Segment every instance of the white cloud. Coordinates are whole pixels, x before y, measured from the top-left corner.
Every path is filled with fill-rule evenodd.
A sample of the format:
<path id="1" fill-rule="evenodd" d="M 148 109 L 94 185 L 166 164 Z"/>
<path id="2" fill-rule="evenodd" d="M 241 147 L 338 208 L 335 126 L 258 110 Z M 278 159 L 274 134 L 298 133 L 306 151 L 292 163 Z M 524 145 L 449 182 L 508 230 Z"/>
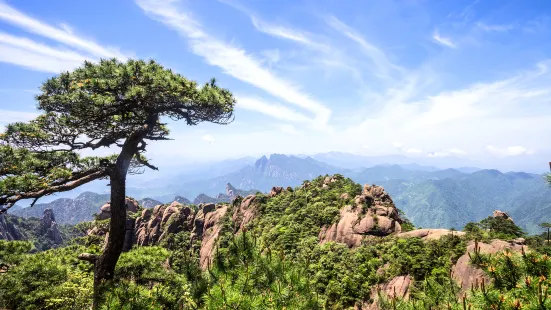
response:
<path id="1" fill-rule="evenodd" d="M 404 150 L 402 143 L 389 144 L 389 141 L 405 141 L 419 149 L 432 150 L 430 156 L 452 156 L 468 155 L 472 158 L 486 157 L 485 147 L 490 143 L 497 145 L 522 145 L 529 150 L 539 148 L 543 136 L 551 135 L 551 98 L 548 91 L 551 86 L 551 74 L 546 61 L 538 64 L 535 70 L 520 72 L 506 79 L 484 83 L 476 83 L 466 87 L 422 96 L 417 100 L 413 100 L 411 96 L 400 92 L 395 96 L 389 95 L 380 101 L 386 102 L 363 114 L 364 120 L 359 124 L 349 124 L 346 129 L 338 131 L 343 133 L 343 141 L 354 142 L 346 137 L 368 136 L 371 144 L 379 145 L 377 151 L 386 154 Z"/>
<path id="2" fill-rule="evenodd" d="M 24 67 L 29 69 L 48 72 L 57 73 L 75 68 L 82 64 L 84 60 L 97 60 L 101 58 L 110 58 L 115 57 L 124 60 L 128 58 L 116 49 L 104 47 L 89 39 L 82 38 L 74 34 L 73 30 L 67 24 L 61 24 L 61 28 L 55 27 L 35 19 L 0 1 L 0 21 L 6 22 L 27 32 L 41 36 L 46 39 L 56 42 L 55 47 L 44 44 L 24 37 L 18 36 L 3 32 L 0 32 L 0 62 L 4 62 Z"/>
<path id="3" fill-rule="evenodd" d="M 19 11 L 5 3 L 0 2 L 0 19 L 15 26 L 19 27 L 27 31 L 75 48 L 98 57 L 110 58 L 115 57 L 123 60 L 127 57 L 114 48 L 106 48 L 96 43 L 91 40 L 79 37 L 73 34 L 72 30 L 67 32 L 68 26 L 64 25 L 61 29 L 42 22 L 31 17 Z"/>
<path id="4" fill-rule="evenodd" d="M 281 26 L 282 25 L 269 24 L 254 16 L 250 16 L 253 24 L 256 29 L 261 32 L 268 34 L 272 36 L 281 38 L 297 42 L 303 44 L 318 47 L 325 47 L 320 44 L 313 41 L 308 34 L 302 32 L 298 30 L 287 27 Z"/>
<path id="5" fill-rule="evenodd" d="M 206 134 L 201 137 L 202 140 L 210 144 L 213 144 L 214 143 L 216 139 L 211 135 L 210 134 Z"/>
<path id="6" fill-rule="evenodd" d="M 481 22 L 479 22 L 475 24 L 477 28 L 487 32 L 506 32 L 515 28 L 514 27 L 513 25 L 503 25 L 493 24 L 495 25 L 488 24 Z"/>
<path id="7" fill-rule="evenodd" d="M 435 30 L 432 37 L 434 40 L 440 44 L 441 44 L 450 48 L 454 48 L 458 47 L 456 45 L 450 38 L 444 37 L 440 35 L 438 30 Z"/>
<path id="8" fill-rule="evenodd" d="M 326 18 L 326 22 L 334 29 L 358 44 L 366 55 L 370 58 L 373 64 L 378 71 L 376 75 L 381 78 L 390 78 L 397 72 L 402 73 L 402 68 L 392 63 L 384 52 L 379 48 L 367 40 L 359 33 L 357 31 L 333 16 L 331 16 Z"/>
<path id="9" fill-rule="evenodd" d="M 515 146 L 511 146 L 502 148 L 491 145 L 487 145 L 486 150 L 491 154 L 498 157 L 516 156 L 523 155 L 529 155 L 534 154 L 534 151 L 519 145 Z"/>
<path id="10" fill-rule="evenodd" d="M 287 107 L 280 104 L 269 103 L 261 99 L 257 98 L 236 95 L 236 99 L 237 103 L 236 107 L 245 109 L 261 113 L 272 117 L 280 120 L 296 122 L 301 123 L 307 123 L 312 121 L 308 116 L 301 113 L 295 111 Z"/>
<path id="11" fill-rule="evenodd" d="M 203 57 L 208 64 L 219 67 L 228 75 L 255 86 L 286 102 L 297 106 L 314 114 L 307 125 L 322 129 L 326 128 L 332 111 L 302 91 L 295 85 L 277 76 L 262 66 L 259 61 L 242 49 L 217 39 L 204 31 L 202 25 L 185 12 L 175 5 L 176 1 L 138 0 L 136 2 L 145 13 L 176 31 L 188 40 L 193 52 L 197 55 Z"/>

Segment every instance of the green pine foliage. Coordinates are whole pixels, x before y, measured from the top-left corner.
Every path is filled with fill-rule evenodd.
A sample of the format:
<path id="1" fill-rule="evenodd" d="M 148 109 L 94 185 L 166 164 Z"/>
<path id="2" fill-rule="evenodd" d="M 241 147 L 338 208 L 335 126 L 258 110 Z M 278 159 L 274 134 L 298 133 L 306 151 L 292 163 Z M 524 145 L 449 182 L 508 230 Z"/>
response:
<path id="1" fill-rule="evenodd" d="M 258 195 L 255 204 L 258 216 L 239 233 L 232 217 L 238 204 L 230 205 L 220 224 L 220 231 L 213 259 L 206 270 L 201 269 L 199 263 L 200 240 L 191 241 L 191 233 L 186 231 L 170 234 L 156 246 L 134 248 L 120 256 L 114 279 L 105 289 L 105 297 L 101 309 L 349 309 L 372 304 L 375 296 L 380 309 L 547 309 L 551 308 L 550 289 L 551 260 L 543 237 L 537 236 L 527 238 L 532 250 L 521 253 L 504 252 L 492 255 L 472 253 L 470 263 L 482 269 L 490 281 L 480 282 L 464 293 L 452 277 L 451 268 L 465 252 L 468 240 L 512 239 L 525 235 L 510 221 L 498 222 L 489 218 L 466 226 L 467 235 L 450 234 L 437 240 L 425 241 L 418 238 L 367 237 L 361 246 L 354 248 L 332 242 L 320 244 L 318 238 L 320 227 L 338 222 L 340 208 L 353 203 L 352 198 L 361 192 L 361 186 L 339 175 L 336 181 L 323 188 L 324 176 L 273 197 Z M 105 238 L 87 236 L 72 240 L 74 245 L 38 252 L 33 242 L 14 242 L 0 241 L 0 308 L 15 309 L 89 309 L 91 305 L 93 274 L 91 265 L 76 258 L 79 253 L 100 253 Z M 376 296 L 377 288 L 396 276 L 410 276 L 409 300 L 390 298 L 381 293 Z M 78 225 L 81 232 L 94 226 L 108 229 L 108 220 Z"/>

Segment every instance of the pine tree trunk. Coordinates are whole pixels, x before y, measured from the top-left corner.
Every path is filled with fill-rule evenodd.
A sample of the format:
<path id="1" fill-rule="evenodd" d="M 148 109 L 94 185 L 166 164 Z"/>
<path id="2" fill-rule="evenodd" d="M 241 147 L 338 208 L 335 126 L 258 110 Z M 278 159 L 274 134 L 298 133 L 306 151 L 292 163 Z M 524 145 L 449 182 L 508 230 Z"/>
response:
<path id="1" fill-rule="evenodd" d="M 126 172 L 124 175 L 114 172 L 110 179 L 111 181 L 111 200 L 110 207 L 111 215 L 108 239 L 103 251 L 95 263 L 94 278 L 94 292 L 93 309 L 99 309 L 102 299 L 104 285 L 109 281 L 113 279 L 116 264 L 123 249 L 125 235 L 126 215 L 125 196 L 126 198 L 125 187 Z"/>
<path id="2" fill-rule="evenodd" d="M 108 282 L 113 279 L 116 264 L 122 252 L 124 244 L 126 223 L 126 177 L 130 163 L 136 151 L 137 143 L 129 139 L 125 144 L 117 160 L 116 164 L 110 176 L 110 185 L 111 189 L 110 208 L 111 217 L 109 227 L 109 233 L 107 242 L 104 247 L 103 252 L 97 259 L 95 263 L 94 274 L 94 286 L 93 309 L 98 309 L 102 301 L 103 289 Z"/>
<path id="3" fill-rule="evenodd" d="M 148 118 L 143 128 L 135 132 L 126 140 L 118 157 L 115 166 L 111 172 L 110 177 L 111 196 L 110 201 L 110 209 L 111 215 L 108 239 L 102 253 L 96 260 L 94 266 L 94 282 L 93 309 L 98 310 L 103 299 L 103 292 L 106 284 L 112 280 L 117 262 L 123 250 L 126 230 L 126 178 L 130 165 L 131 161 L 138 151 L 138 146 L 144 137 L 151 131 L 158 120 L 158 115 L 152 114 Z"/>

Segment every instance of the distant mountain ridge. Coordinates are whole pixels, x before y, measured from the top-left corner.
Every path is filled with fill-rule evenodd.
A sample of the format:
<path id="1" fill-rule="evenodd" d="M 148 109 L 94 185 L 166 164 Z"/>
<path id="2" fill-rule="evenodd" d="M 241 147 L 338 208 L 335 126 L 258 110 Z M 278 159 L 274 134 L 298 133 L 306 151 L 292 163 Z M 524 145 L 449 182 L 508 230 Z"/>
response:
<path id="1" fill-rule="evenodd" d="M 41 218 L 45 209 L 52 209 L 56 215 L 56 221 L 60 224 L 75 224 L 80 222 L 94 220 L 93 215 L 98 212 L 98 207 L 109 201 L 111 195 L 107 194 L 99 194 L 91 192 L 83 192 L 74 199 L 66 198 L 60 198 L 48 203 L 42 204 L 38 203 L 32 207 L 12 209 L 8 211 L 10 214 L 26 218 L 31 217 Z"/>

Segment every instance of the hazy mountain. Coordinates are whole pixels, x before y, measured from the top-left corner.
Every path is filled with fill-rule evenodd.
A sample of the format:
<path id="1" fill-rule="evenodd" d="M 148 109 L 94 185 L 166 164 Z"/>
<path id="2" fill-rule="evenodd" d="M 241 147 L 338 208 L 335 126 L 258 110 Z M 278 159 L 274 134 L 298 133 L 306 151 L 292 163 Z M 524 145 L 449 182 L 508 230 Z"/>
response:
<path id="1" fill-rule="evenodd" d="M 138 203 L 145 208 L 152 208 L 158 205 L 163 203 L 156 200 L 149 198 L 144 198 L 140 200 L 139 199 Z"/>
<path id="2" fill-rule="evenodd" d="M 551 190 L 541 175 L 516 172 L 502 173 L 496 170 L 481 170 L 471 174 L 455 175 L 446 178 L 430 180 L 411 179 L 407 180 L 392 180 L 381 183 L 392 196 L 397 206 L 402 210 L 415 225 L 423 227 L 446 228 L 452 227 L 460 229 L 468 222 L 481 220 L 494 210 L 498 209 L 509 213 L 518 225 L 532 232 L 536 232 L 538 223 L 550 220 Z"/>
<path id="3" fill-rule="evenodd" d="M 32 207 L 12 209 L 8 211 L 9 214 L 23 217 L 32 217 L 41 218 L 45 209 L 52 209 L 56 215 L 56 222 L 60 224 L 75 224 L 80 222 L 93 220 L 93 215 L 99 212 L 99 208 L 104 204 L 109 201 L 110 196 L 107 194 L 99 194 L 91 192 L 84 192 L 76 197 L 75 199 L 65 198 L 60 198 L 48 203 L 38 203 Z"/>
<path id="4" fill-rule="evenodd" d="M 213 197 L 220 193 L 225 191 L 227 183 L 230 183 L 241 190 L 251 190 L 268 191 L 274 186 L 298 186 L 302 181 L 314 178 L 320 175 L 339 173 L 347 172 L 347 170 L 329 165 L 315 160 L 309 157 L 303 158 L 278 154 L 273 154 L 268 157 L 264 156 L 257 160 L 253 165 L 245 167 L 235 172 L 214 178 L 189 182 L 180 182 L 170 185 L 170 192 L 179 193 L 188 197 L 192 197 L 203 194 Z"/>

